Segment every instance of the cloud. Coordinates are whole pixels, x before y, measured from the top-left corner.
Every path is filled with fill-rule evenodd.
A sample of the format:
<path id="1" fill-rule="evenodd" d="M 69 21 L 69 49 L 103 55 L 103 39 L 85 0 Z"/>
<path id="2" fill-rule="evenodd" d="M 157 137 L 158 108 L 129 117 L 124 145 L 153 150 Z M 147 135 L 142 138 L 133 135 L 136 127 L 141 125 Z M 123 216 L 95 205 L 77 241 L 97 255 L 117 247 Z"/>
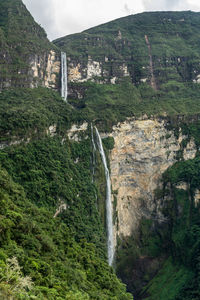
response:
<path id="1" fill-rule="evenodd" d="M 154 0 L 143 0 L 144 7 L 145 11 L 163 10 L 171 10 L 176 9 L 176 8 L 179 4 L 182 1 L 180 0 L 158 0 L 160 1 Z M 183 2 L 185 1 L 183 0 L 182 0 Z"/>
<path id="2" fill-rule="evenodd" d="M 127 15 L 130 15 L 131 14 L 131 10 L 127 4 L 126 2 L 124 5 L 124 9 Z"/>
<path id="3" fill-rule="evenodd" d="M 35 19 L 36 21 L 44 27 L 47 32 L 49 38 L 53 39 L 69 34 L 82 31 L 92 27 L 130 14 L 134 12 L 142 12 L 142 0 L 138 1 L 137 4 L 130 0 L 125 0 L 124 2 L 121 0 L 73 0 L 74 1 L 68 0 L 22 0 Z"/>
<path id="4" fill-rule="evenodd" d="M 142 1 L 144 8 L 145 11 L 151 11 L 162 10 L 166 11 L 175 10 L 192 10 L 196 11 L 200 10 L 200 4 L 198 0 L 158 0 L 160 1 L 154 0 L 142 0 Z"/>
<path id="5" fill-rule="evenodd" d="M 145 11 L 168 10 L 200 10 L 200 4 L 199 0 L 137 0 L 139 1 L 127 0 L 71 0 L 22 0 L 35 19 L 47 32 L 49 38 L 54 39 L 66 35 L 82 31 L 97 25 L 128 15 Z"/>
<path id="6" fill-rule="evenodd" d="M 37 22 L 46 30 L 49 35 L 50 38 L 54 35 L 55 27 L 54 0 L 23 0 L 23 2 L 31 13 L 36 21 Z"/>

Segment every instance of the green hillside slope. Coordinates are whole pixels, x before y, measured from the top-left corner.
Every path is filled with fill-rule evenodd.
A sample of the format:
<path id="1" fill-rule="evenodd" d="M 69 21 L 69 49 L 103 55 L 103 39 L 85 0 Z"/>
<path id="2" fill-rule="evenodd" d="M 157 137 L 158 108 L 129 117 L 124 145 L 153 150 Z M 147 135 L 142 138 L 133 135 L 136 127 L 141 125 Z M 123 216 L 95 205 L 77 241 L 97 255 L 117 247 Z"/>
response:
<path id="1" fill-rule="evenodd" d="M 66 52 L 72 61 L 84 64 L 87 60 L 89 55 L 95 61 L 100 62 L 104 71 L 102 75 L 103 79 L 109 79 L 114 76 L 121 77 L 123 64 L 127 66 L 132 82 L 137 84 L 143 81 L 151 82 L 152 71 L 155 78 L 157 88 L 159 88 L 168 81 L 173 81 L 182 82 L 196 80 L 200 72 L 199 63 L 200 56 L 199 43 L 200 13 L 196 13 L 189 11 L 184 12 L 155 12 L 132 15 L 92 28 L 81 33 L 60 38 L 54 41 L 56 45 Z M 150 61 L 150 54 L 152 59 L 152 64 L 153 70 L 151 70 Z"/>
<path id="2" fill-rule="evenodd" d="M 36 86 L 37 80 L 41 85 L 42 75 L 33 80 L 33 76 L 30 65 L 35 59 L 41 64 L 41 68 L 45 68 L 45 61 L 48 57 L 48 52 L 52 49 L 56 49 L 56 47 L 50 43 L 45 32 L 35 21 L 21 0 L 1 0 L 0 5 L 0 90 L 7 87 L 30 87 L 31 84 Z"/>

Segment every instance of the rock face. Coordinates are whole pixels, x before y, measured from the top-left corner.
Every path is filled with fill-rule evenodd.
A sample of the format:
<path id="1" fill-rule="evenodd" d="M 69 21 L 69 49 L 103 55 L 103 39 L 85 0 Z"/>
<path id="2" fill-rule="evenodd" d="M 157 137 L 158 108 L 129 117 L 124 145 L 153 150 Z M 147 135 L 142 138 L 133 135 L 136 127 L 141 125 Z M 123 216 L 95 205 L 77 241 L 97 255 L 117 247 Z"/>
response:
<path id="1" fill-rule="evenodd" d="M 161 213 L 159 209 L 161 203 L 155 201 L 154 194 L 155 189 L 161 187 L 161 177 L 163 173 L 167 168 L 175 163 L 177 159 L 177 155 L 181 148 L 181 142 L 188 137 L 182 135 L 181 130 L 179 133 L 179 138 L 175 137 L 174 132 L 167 129 L 167 120 L 156 118 L 149 119 L 145 118 L 136 120 L 130 119 L 113 127 L 113 131 L 110 135 L 114 138 L 115 144 L 113 149 L 110 154 L 110 166 L 113 195 L 113 202 L 115 200 L 117 217 L 115 221 L 115 235 L 121 238 L 131 236 L 138 227 L 140 221 L 143 216 L 151 218 L 155 218 L 160 222 L 164 221 Z M 185 159 L 194 157 L 196 153 L 196 148 L 193 141 L 189 141 L 185 149 Z"/>
<path id="2" fill-rule="evenodd" d="M 84 134 L 85 132 L 88 128 L 88 123 L 86 122 L 82 123 L 84 124 L 78 125 L 76 124 L 72 125 L 72 127 L 68 130 L 67 135 L 70 140 L 73 140 L 77 142 L 81 141 L 82 137 L 81 139 L 81 134 Z"/>
<path id="3" fill-rule="evenodd" d="M 4 62 L 4 66 L 7 72 L 2 75 L 3 70 L 0 70 L 0 86 L 0 90 L 11 87 L 19 87 L 32 88 L 40 86 L 56 89 L 59 87 L 58 80 L 60 73 L 60 54 L 58 51 L 56 54 L 55 50 L 48 50 L 41 53 L 35 54 L 31 54 L 26 55 L 23 59 L 23 64 L 16 66 L 14 62 L 13 63 L 14 56 L 11 58 L 8 54 L 4 54 L 4 61 L 6 61 L 7 65 Z M 0 61 L 1 63 L 1 56 Z"/>
<path id="4" fill-rule="evenodd" d="M 115 66 L 115 73 L 111 72 L 111 62 L 105 56 L 105 60 L 103 62 L 99 60 L 99 61 L 95 60 L 92 56 L 88 56 L 87 63 L 79 61 L 74 60 L 69 57 L 68 58 L 69 63 L 68 64 L 68 76 L 69 82 L 85 82 L 89 80 L 90 80 L 101 83 L 110 83 L 115 84 L 117 79 L 124 77 L 130 76 L 127 65 L 125 63 L 121 63 Z"/>
<path id="5" fill-rule="evenodd" d="M 91 79 L 97 82 L 104 83 L 116 83 L 124 77 L 128 76 L 135 85 L 145 81 L 155 89 L 159 88 L 168 81 L 173 85 L 174 81 L 183 82 L 188 81 L 198 83 L 200 82 L 200 69 L 199 60 L 200 56 L 199 45 L 200 13 L 188 12 L 147 12 L 140 14 L 132 15 L 92 28 L 81 33 L 60 38 L 54 41 L 55 45 L 59 47 L 66 52 L 69 62 L 69 81 L 76 82 L 82 82 Z M 164 89 L 169 88 L 164 85 Z"/>
<path id="6" fill-rule="evenodd" d="M 30 54 L 26 59 L 26 68 L 18 68 L 17 75 L 14 72 L 12 77 L 0 77 L 0 90 L 10 87 L 21 87 L 32 88 L 40 86 L 48 87 L 49 88 L 58 89 L 58 83 L 57 79 L 60 73 L 60 58 L 58 54 L 53 50 L 48 51 L 50 52 L 45 52 L 42 54 Z M 12 67 L 12 61 L 11 64 Z"/>
<path id="7" fill-rule="evenodd" d="M 29 61 L 30 67 L 29 73 L 30 79 L 30 87 L 36 87 L 39 85 L 45 86 L 46 87 L 55 89 L 58 88 L 57 84 L 57 80 L 56 80 L 60 73 L 60 58 L 57 53 L 53 50 L 50 51 L 41 55 L 35 55 L 31 56 Z"/>
<path id="8" fill-rule="evenodd" d="M 0 91 L 5 88 L 14 87 L 23 87 L 27 88 L 32 87 L 43 86 L 53 88 L 59 88 L 57 77 L 60 71 L 60 51 L 49 41 L 45 32 L 34 20 L 21 0 L 1 0 L 0 5 L 0 20 L 1 18 L 0 28 Z"/>

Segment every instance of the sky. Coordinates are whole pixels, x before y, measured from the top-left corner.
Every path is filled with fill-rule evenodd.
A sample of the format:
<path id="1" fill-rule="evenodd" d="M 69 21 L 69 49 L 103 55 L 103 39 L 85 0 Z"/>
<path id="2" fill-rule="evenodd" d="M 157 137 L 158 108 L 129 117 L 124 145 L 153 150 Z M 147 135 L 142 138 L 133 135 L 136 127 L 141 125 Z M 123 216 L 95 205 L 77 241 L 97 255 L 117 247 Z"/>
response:
<path id="1" fill-rule="evenodd" d="M 35 19 L 45 30 L 50 40 L 74 33 L 76 33 L 121 17 L 146 11 L 186 10 L 200 11 L 200 0 L 22 0 Z"/>

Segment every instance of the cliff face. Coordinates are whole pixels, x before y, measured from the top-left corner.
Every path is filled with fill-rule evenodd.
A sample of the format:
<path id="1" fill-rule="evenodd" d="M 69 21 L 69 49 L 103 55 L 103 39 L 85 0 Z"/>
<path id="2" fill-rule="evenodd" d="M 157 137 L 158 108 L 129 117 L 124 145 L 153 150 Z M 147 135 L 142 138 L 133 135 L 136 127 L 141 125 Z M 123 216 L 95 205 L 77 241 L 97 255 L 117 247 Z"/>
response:
<path id="1" fill-rule="evenodd" d="M 29 64 L 30 66 L 28 73 L 30 80 L 30 87 L 36 87 L 39 85 L 45 86 L 46 87 L 55 89 L 58 88 L 58 82 L 57 78 L 59 78 L 60 70 L 60 57 L 54 50 L 50 50 L 50 51 L 45 53 L 42 55 L 36 55 L 30 56 Z"/>
<path id="2" fill-rule="evenodd" d="M 126 63 L 119 64 L 119 63 L 115 64 L 115 68 L 116 70 L 112 73 L 110 69 L 110 65 L 109 58 L 105 56 L 104 60 L 103 61 L 99 60 L 95 60 L 92 56 L 88 56 L 87 60 L 85 61 L 77 61 L 72 58 L 68 58 L 69 77 L 68 75 L 69 82 L 84 82 L 89 80 L 93 80 L 100 83 L 109 83 L 115 84 L 117 79 L 124 77 L 130 76 Z"/>
<path id="3" fill-rule="evenodd" d="M 182 134 L 180 129 L 179 133 L 179 137 L 176 137 L 173 130 L 168 129 L 168 123 L 166 119 L 156 118 L 149 119 L 145 117 L 137 120 L 130 119 L 113 127 L 111 135 L 114 139 L 115 143 L 114 147 L 110 155 L 110 165 L 113 196 L 113 206 L 116 211 L 115 228 L 116 236 L 121 238 L 130 236 L 138 229 L 139 223 L 142 217 L 156 220 L 161 223 L 166 221 L 161 212 L 163 204 L 163 200 L 155 199 L 154 191 L 158 188 L 162 188 L 161 181 L 161 176 L 166 169 L 171 166 L 177 161 L 183 142 L 187 137 Z M 183 152 L 183 160 L 191 159 L 195 157 L 197 151 L 193 140 L 189 140 Z"/>
<path id="4" fill-rule="evenodd" d="M 114 146 L 109 155 L 111 184 L 112 184 L 112 195 L 115 239 L 115 247 L 117 244 L 117 238 L 123 239 L 129 237 L 138 232 L 140 222 L 142 218 L 149 219 L 161 224 L 169 221 L 161 212 L 165 206 L 165 201 L 169 201 L 168 197 L 157 197 L 156 190 L 163 188 L 162 175 L 167 169 L 178 161 L 184 161 L 195 158 L 197 151 L 197 147 L 193 138 L 183 134 L 181 127 L 174 129 L 168 118 L 164 117 L 154 117 L 150 118 L 144 116 L 140 118 L 130 118 L 125 121 L 113 126 L 112 132 L 108 134 L 101 134 L 103 139 L 108 136 L 114 138 Z M 80 142 L 79 134 L 86 131 L 88 127 L 88 122 L 78 126 L 74 124 L 68 132 L 68 139 Z M 175 185 L 177 189 L 188 190 L 188 186 L 185 182 L 181 182 Z M 199 190 L 195 189 L 194 201 L 196 207 L 199 202 Z"/>
<path id="5" fill-rule="evenodd" d="M 199 64 L 200 54 L 198 42 L 198 34 L 200 27 L 200 13 L 186 12 L 162 12 L 144 13 L 136 15 L 132 15 L 92 28 L 81 33 L 67 36 L 54 41 L 55 45 L 59 47 L 67 53 L 69 68 L 69 80 L 72 82 L 82 82 L 92 78 L 95 82 L 115 83 L 123 78 L 128 76 L 134 84 L 145 82 L 149 83 L 154 89 L 160 88 L 164 84 L 169 81 L 173 81 L 181 82 L 190 81 L 199 82 L 200 70 Z"/>
<path id="6" fill-rule="evenodd" d="M 57 78 L 60 71 L 60 51 L 48 40 L 45 32 L 34 20 L 21 0 L 9 0 L 5 1 L 3 0 L 0 4 L 0 90 L 10 87 L 33 87 L 42 86 L 54 88 L 58 88 L 58 82 Z"/>

